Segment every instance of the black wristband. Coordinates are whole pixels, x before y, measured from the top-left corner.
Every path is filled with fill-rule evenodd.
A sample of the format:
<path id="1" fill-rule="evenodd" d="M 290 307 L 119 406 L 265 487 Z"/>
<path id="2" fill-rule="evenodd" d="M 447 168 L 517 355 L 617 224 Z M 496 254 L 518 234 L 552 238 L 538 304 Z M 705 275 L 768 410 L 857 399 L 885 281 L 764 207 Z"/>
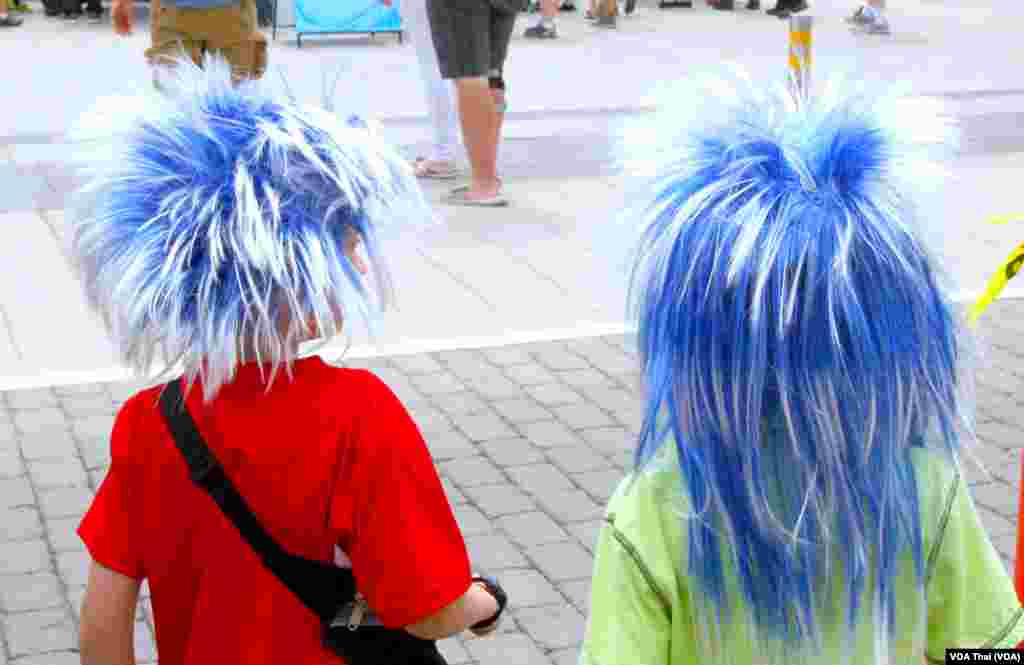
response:
<path id="1" fill-rule="evenodd" d="M 481 583 L 485 588 L 495 599 L 498 605 L 497 612 L 490 618 L 479 622 L 470 626 L 470 630 L 481 630 L 489 628 L 498 621 L 507 605 L 508 599 L 506 592 L 503 590 L 495 579 L 486 577 L 475 577 L 471 580 L 475 583 Z"/>

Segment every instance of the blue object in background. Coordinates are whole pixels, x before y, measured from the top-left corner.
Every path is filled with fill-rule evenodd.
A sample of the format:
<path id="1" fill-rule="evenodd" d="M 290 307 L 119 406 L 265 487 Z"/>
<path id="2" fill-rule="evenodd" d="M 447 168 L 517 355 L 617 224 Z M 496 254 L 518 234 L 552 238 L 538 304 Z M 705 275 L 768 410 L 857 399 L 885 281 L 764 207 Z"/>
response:
<path id="1" fill-rule="evenodd" d="M 401 32 L 401 18 L 399 8 L 399 0 L 393 0 L 391 6 L 386 6 L 379 0 L 295 0 L 296 30 L 299 35 L 322 33 L 356 33 Z"/>

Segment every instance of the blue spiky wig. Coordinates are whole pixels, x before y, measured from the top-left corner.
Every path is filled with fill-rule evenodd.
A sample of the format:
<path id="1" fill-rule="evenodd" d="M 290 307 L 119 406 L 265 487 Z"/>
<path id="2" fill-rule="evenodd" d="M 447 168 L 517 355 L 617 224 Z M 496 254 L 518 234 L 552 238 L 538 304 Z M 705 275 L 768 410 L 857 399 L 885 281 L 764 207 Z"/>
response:
<path id="1" fill-rule="evenodd" d="M 641 472 L 665 444 L 674 445 L 690 512 L 683 520 L 688 539 L 687 570 L 719 629 L 734 613 L 727 589 L 736 588 L 759 639 L 794 653 L 821 643 L 820 597 L 840 592 L 849 602 L 844 620 L 851 638 L 863 613 L 861 594 L 870 599 L 879 635 L 892 637 L 897 601 L 893 594 L 901 560 L 912 557 L 920 589 L 923 564 L 917 489 L 908 454 L 916 447 L 930 447 L 955 460 L 969 419 L 964 396 L 966 338 L 931 254 L 921 241 L 919 200 L 942 182 L 943 161 L 955 144 L 955 130 L 938 107 L 847 80 L 831 80 L 805 101 L 787 85 L 758 85 L 738 73 L 692 80 L 671 92 L 655 120 L 626 138 L 634 169 L 643 169 L 646 184 L 629 218 L 642 221 L 629 301 L 637 324 L 646 402 L 635 462 Z M 832 576 L 839 564 L 843 589 L 822 588 Z"/>
<path id="2" fill-rule="evenodd" d="M 339 333 L 340 316 L 370 321 L 390 297 L 388 276 L 378 244 L 383 231 L 406 231 L 433 220 L 409 165 L 364 122 L 317 105 L 304 105 L 262 81 L 233 85 L 229 66 L 221 59 L 208 57 L 201 68 L 184 59 L 162 76 L 161 92 L 100 103 L 76 134 L 88 147 L 81 164 L 88 182 L 69 211 L 72 228 L 72 253 L 90 304 L 102 315 L 127 364 L 146 374 L 155 366 L 183 368 L 190 382 L 200 377 L 207 400 L 232 378 L 239 363 L 255 361 L 272 369 L 271 380 L 279 367 L 289 368 L 313 320 L 324 339 Z M 362 241 L 375 289 L 365 288 L 345 249 L 353 234 Z"/>

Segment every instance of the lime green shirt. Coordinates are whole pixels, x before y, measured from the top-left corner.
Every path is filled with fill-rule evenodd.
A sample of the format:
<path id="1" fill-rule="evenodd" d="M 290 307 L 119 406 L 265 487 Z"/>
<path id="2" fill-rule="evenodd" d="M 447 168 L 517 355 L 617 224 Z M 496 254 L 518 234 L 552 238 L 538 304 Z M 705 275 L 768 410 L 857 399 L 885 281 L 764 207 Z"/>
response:
<path id="1" fill-rule="evenodd" d="M 691 603 L 695 587 L 687 577 L 686 533 L 681 519 L 689 510 L 683 494 L 673 445 L 666 445 L 651 468 L 623 480 L 610 502 L 596 549 L 590 613 L 579 665 L 716 665 L 725 662 L 712 640 L 698 641 Z M 935 453 L 915 449 L 913 459 L 917 475 L 926 561 L 926 596 L 917 591 L 909 555 L 897 582 L 897 639 L 890 646 L 891 658 L 875 658 L 872 607 L 866 596 L 861 603 L 861 623 L 852 655 L 844 645 L 845 628 L 841 625 L 823 627 L 823 650 L 814 661 L 857 665 L 945 663 L 945 647 L 1012 647 L 1024 640 L 1024 613 L 1008 575 L 982 525 L 967 488 L 958 471 Z M 723 628 L 733 663 L 749 665 L 777 665 L 761 651 L 756 649 L 742 620 Z M 835 601 L 829 616 L 840 616 L 841 601 Z M 732 608 L 743 606 L 733 585 Z"/>

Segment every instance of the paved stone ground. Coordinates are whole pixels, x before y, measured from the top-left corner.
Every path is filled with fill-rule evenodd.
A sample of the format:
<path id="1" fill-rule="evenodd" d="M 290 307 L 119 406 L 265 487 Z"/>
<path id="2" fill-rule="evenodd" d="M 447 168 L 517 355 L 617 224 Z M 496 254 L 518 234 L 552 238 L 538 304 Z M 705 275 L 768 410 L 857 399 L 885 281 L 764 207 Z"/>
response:
<path id="1" fill-rule="evenodd" d="M 511 614 L 498 636 L 484 640 L 446 640 L 444 650 L 452 664 L 567 665 L 575 663 L 585 624 L 593 546 L 604 504 L 629 463 L 629 452 L 639 421 L 634 363 L 628 339 L 614 336 L 514 347 L 394 357 L 359 364 L 377 372 L 407 404 L 425 433 L 477 568 L 500 575 L 512 598 Z M 0 394 L 0 665 L 77 665 L 77 614 L 89 560 L 74 531 L 107 467 L 107 438 L 117 406 L 134 391 L 135 386 L 99 384 Z M 1024 351 L 1017 342 L 1024 325 L 1024 301 L 999 303 L 987 316 L 982 329 L 988 345 L 987 365 L 979 371 L 979 458 L 993 475 L 968 470 L 983 518 L 1007 564 L 1012 566 L 1020 470 L 1019 457 L 1024 441 Z M 151 612 L 144 597 L 135 636 L 140 664 L 156 662 Z"/>

